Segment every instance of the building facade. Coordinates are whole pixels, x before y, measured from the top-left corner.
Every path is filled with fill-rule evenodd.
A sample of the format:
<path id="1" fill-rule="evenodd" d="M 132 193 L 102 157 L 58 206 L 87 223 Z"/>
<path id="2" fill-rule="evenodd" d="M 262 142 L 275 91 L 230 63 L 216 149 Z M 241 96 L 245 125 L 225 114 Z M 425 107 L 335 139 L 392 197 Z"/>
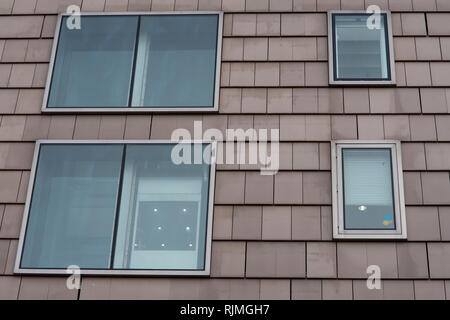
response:
<path id="1" fill-rule="evenodd" d="M 450 299 L 450 0 L 0 0 L 0 299 L 377 299 Z M 198 174 L 207 180 L 201 195 L 203 227 L 198 227 L 201 267 L 180 266 L 178 260 L 198 259 L 167 250 L 163 259 L 174 261 L 173 267 L 156 267 L 157 272 L 128 272 L 131 268 L 115 268 L 118 253 L 109 256 L 111 267 L 88 267 L 93 272 L 81 273 L 80 289 L 67 288 L 68 274 L 64 268 L 53 268 L 56 260 L 39 264 L 34 256 L 39 248 L 28 249 L 26 239 L 36 239 L 31 247 L 52 231 L 48 229 L 34 238 L 31 218 L 43 212 L 35 207 L 40 179 L 59 170 L 51 160 L 48 172 L 44 172 L 43 145 L 53 143 L 95 145 L 99 151 L 105 144 L 126 146 L 127 155 L 110 153 L 99 161 L 108 161 L 117 155 L 118 189 L 122 196 L 127 188 L 127 160 L 133 146 L 170 140 L 175 129 L 186 129 L 195 139 L 194 128 L 200 121 L 203 130 L 216 129 L 225 136 L 227 129 L 279 129 L 279 165 L 275 174 L 265 174 L 254 164 L 232 162 L 212 164 Z M 195 75 L 190 93 L 195 91 L 196 70 L 208 64 L 213 72 L 204 84 L 211 93 L 208 106 L 199 100 L 175 110 L 166 108 L 129 110 L 133 106 L 147 107 L 159 99 L 143 94 L 135 99 L 137 81 L 132 79 L 123 110 L 103 109 L 108 103 L 99 102 L 96 108 L 70 108 L 85 98 L 89 104 L 103 83 L 87 83 L 85 91 L 63 88 L 67 80 L 57 78 L 58 58 L 70 43 L 65 44 L 60 13 L 65 13 L 71 4 L 95 16 L 105 13 L 130 13 L 141 18 L 137 32 L 132 21 L 119 27 L 117 42 L 135 41 L 143 48 L 140 32 L 145 29 L 144 17 L 154 17 L 150 13 L 206 13 L 217 16 L 217 29 L 212 29 L 214 46 L 201 49 L 184 60 Z M 345 39 L 331 13 L 363 15 L 369 5 L 377 5 L 384 14 L 382 39 L 375 44 L 381 57 L 382 76 L 361 75 L 356 82 L 337 73 L 350 73 L 367 52 L 345 43 L 329 49 L 336 41 L 330 34 Z M 389 175 L 392 211 L 383 211 L 383 232 L 347 233 L 344 208 L 353 198 L 342 198 L 341 193 L 357 193 L 357 189 L 372 190 L 374 203 L 386 195 L 359 183 L 357 177 L 379 182 L 385 173 Z M 374 144 L 391 145 L 390 157 L 377 163 L 390 164 L 388 172 L 362 166 L 351 176 L 350 156 L 337 152 L 340 143 L 355 151 L 354 141 L 363 142 L 366 149 Z M 133 66 L 127 79 L 140 77 L 140 52 L 129 53 Z M 367 280 L 372 274 L 371 265 L 381 272 L 381 288 L 369 288 Z M 120 218 L 113 218 L 113 246 L 120 245 Z M 69 149 L 62 153 L 72 159 L 89 152 Z M 69 188 L 56 196 L 66 203 L 72 201 Z M 103 176 L 106 164 L 84 170 Z M 360 57 L 345 58 L 346 47 L 360 52 Z M 162 178 L 147 190 L 164 189 L 166 180 Z M 136 243 L 136 247 L 156 251 L 151 243 Z M 365 211 L 371 204 L 355 201 L 360 211 Z M 363 222 L 355 222 L 357 230 L 367 230 Z M 101 71 L 100 59 L 89 67 Z M 146 77 L 158 88 L 159 78 Z M 62 101 L 73 101 L 57 110 L 51 104 L 62 106 Z M 102 253 L 100 249 L 91 256 L 98 260 Z M 105 191 L 106 185 L 99 183 L 94 187 Z M 62 250 L 70 251 L 73 245 L 66 243 Z M 175 90 L 182 96 L 184 83 Z M 115 63 L 116 71 L 127 67 Z M 185 188 L 198 188 L 194 181 Z M 55 95 L 68 91 L 64 99 Z M 114 71 L 108 79 L 119 78 Z M 100 219 L 95 229 L 103 229 Z M 130 26 L 129 33 L 119 34 Z M 168 268 L 182 272 L 165 272 Z M 58 45 L 53 39 L 60 34 Z M 173 190 L 178 183 L 166 187 Z M 214 51 L 212 56 L 203 52 Z"/>

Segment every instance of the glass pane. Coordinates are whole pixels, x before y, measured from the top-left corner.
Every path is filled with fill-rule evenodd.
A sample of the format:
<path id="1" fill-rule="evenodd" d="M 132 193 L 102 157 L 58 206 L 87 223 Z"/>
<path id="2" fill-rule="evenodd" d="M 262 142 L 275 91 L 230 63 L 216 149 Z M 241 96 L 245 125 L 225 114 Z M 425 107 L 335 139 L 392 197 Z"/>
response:
<path id="1" fill-rule="evenodd" d="M 49 98 L 48 107 L 128 107 L 130 84 L 138 18 L 134 16 L 81 16 L 81 29 L 68 29 L 66 25 L 67 17 L 63 17 Z"/>
<path id="2" fill-rule="evenodd" d="M 172 144 L 156 144 L 152 145 L 127 145 L 123 180 L 123 184 L 114 262 L 114 269 L 181 269 L 200 270 L 204 268 L 209 179 L 209 164 L 184 164 L 176 165 L 171 160 Z M 210 145 L 198 145 L 198 149 L 190 145 L 186 145 L 193 157 L 194 150 L 210 154 Z"/>
<path id="3" fill-rule="evenodd" d="M 123 145 L 41 145 L 33 191 L 21 265 L 22 268 L 66 268 L 70 265 L 77 265 L 83 268 L 109 268 L 113 230 L 123 149 Z"/>
<path id="4" fill-rule="evenodd" d="M 213 107 L 215 76 L 216 50 L 218 19 L 218 15 L 155 15 L 141 17 L 138 50 L 134 85 L 133 92 L 132 106 L 153 107 Z"/>
<path id="5" fill-rule="evenodd" d="M 367 26 L 367 21 L 370 15 L 366 14 L 342 14 L 340 15 L 334 15 L 335 31 L 335 75 L 337 79 L 367 79 L 371 80 L 380 79 L 390 79 L 386 32 L 386 14 L 380 14 L 380 29 L 369 29 Z"/>
<path id="6" fill-rule="evenodd" d="M 393 196 L 392 174 L 391 161 L 391 153 L 390 149 L 356 149 L 346 148 L 342 150 L 343 172 L 344 198 L 344 221 L 345 229 L 395 229 L 395 212 Z"/>

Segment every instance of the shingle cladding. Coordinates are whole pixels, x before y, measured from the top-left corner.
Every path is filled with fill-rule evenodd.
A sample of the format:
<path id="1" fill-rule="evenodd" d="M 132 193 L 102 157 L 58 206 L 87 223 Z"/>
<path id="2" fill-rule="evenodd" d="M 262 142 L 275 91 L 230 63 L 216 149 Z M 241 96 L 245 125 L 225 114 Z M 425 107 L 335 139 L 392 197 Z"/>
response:
<path id="1" fill-rule="evenodd" d="M 143 0 L 6 0 L 0 2 L 0 299 L 106 299 L 110 298 L 175 299 L 398 299 L 450 298 L 450 4 L 446 0 Z M 12 274 L 35 140 L 41 139 L 169 139 L 172 129 L 183 127 L 192 130 L 194 120 L 203 120 L 203 125 L 213 128 L 280 128 L 280 174 L 263 178 L 252 166 L 222 165 L 217 166 L 211 276 L 207 278 L 137 278 L 84 276 L 80 292 L 66 290 L 64 277 L 17 276 Z M 213 114 L 89 114 L 41 114 L 41 106 L 57 13 L 65 11 L 69 4 L 81 5 L 82 11 L 124 11 L 221 10 L 225 12 L 219 113 Z M 398 139 L 402 142 L 408 241 L 333 241 L 331 223 L 330 139 Z M 328 84 L 326 11 L 338 9 L 362 10 L 371 3 L 392 11 L 397 81 L 397 87 L 330 88 Z M 365 281 L 367 264 L 380 264 L 383 281 L 381 290 L 368 290 Z"/>

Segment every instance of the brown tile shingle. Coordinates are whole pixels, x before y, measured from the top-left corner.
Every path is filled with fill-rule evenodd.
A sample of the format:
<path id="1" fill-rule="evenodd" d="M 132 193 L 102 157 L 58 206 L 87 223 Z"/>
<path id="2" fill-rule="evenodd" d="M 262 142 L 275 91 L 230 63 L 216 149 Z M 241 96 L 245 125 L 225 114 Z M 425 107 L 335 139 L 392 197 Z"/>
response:
<path id="1" fill-rule="evenodd" d="M 291 292 L 291 296 L 292 300 L 320 300 L 322 296 L 322 291 L 321 280 L 312 280 L 301 279 L 297 280 L 292 280 Z"/>
<path id="2" fill-rule="evenodd" d="M 215 204 L 239 204 L 244 202 L 244 193 L 245 177 L 245 173 L 241 172 L 216 172 L 215 198 Z"/>
<path id="3" fill-rule="evenodd" d="M 450 130 L 447 129 L 450 127 L 450 115 L 436 115 L 435 119 L 436 121 L 436 128 L 438 141 L 450 141 Z"/>
<path id="4" fill-rule="evenodd" d="M 44 16 L 0 16 L 0 38 L 38 38 L 40 35 L 41 29 L 43 22 Z"/>
<path id="5" fill-rule="evenodd" d="M 293 113 L 314 113 L 318 111 L 318 88 L 293 88 Z"/>
<path id="6" fill-rule="evenodd" d="M 262 231 L 262 206 L 235 206 L 233 212 L 233 223 L 232 238 L 240 240 L 257 240 L 261 239 Z"/>
<path id="7" fill-rule="evenodd" d="M 448 172 L 421 172 L 422 187 L 423 191 L 423 196 L 424 204 L 450 204 L 450 200 L 448 196 L 450 193 L 450 181 Z"/>
<path id="8" fill-rule="evenodd" d="M 214 240 L 230 240 L 232 235 L 233 219 L 233 206 L 215 206 L 214 209 L 213 232 L 212 235 Z"/>
<path id="9" fill-rule="evenodd" d="M 242 113 L 265 113 L 267 108 L 267 89 L 263 88 L 244 88 L 242 91 Z M 236 104 L 238 103 L 236 100 Z"/>
<path id="10" fill-rule="evenodd" d="M 402 13 L 401 16 L 402 31 L 403 35 L 409 35 L 422 36 L 427 34 L 427 32 L 425 22 L 425 15 L 422 13 Z M 392 1 L 389 2 L 392 3 Z"/>
<path id="11" fill-rule="evenodd" d="M 448 76 L 448 75 L 450 71 L 450 63 L 446 62 L 431 62 L 430 64 L 432 83 L 433 86 L 450 86 L 450 80 Z"/>
<path id="12" fill-rule="evenodd" d="M 428 272 L 427 251 L 425 243 L 397 243 L 397 252 L 398 266 L 399 278 L 409 278 L 407 279 L 416 278 L 428 278 Z"/>
<path id="13" fill-rule="evenodd" d="M 407 205 L 423 204 L 422 188 L 420 172 L 403 172 L 404 188 L 404 192 L 406 206 Z"/>
<path id="14" fill-rule="evenodd" d="M 319 169 L 319 145 L 315 143 L 293 143 L 293 170 L 315 170 Z"/>
<path id="15" fill-rule="evenodd" d="M 352 243 L 348 242 L 346 243 L 337 243 L 337 262 L 338 278 L 367 278 L 368 274 L 366 273 L 368 265 L 378 265 L 381 270 L 381 276 L 383 279 L 390 278 L 398 278 L 397 256 L 395 243 L 388 243 L 372 242 L 368 243 L 356 242 Z"/>
<path id="16" fill-rule="evenodd" d="M 439 219 L 441 235 L 441 239 L 444 241 L 449 241 L 450 239 L 450 207 L 440 207 L 438 208 L 439 214 Z"/>
<path id="17" fill-rule="evenodd" d="M 257 25 L 256 32 L 258 36 L 273 36 L 280 35 L 281 26 L 280 19 L 280 14 L 257 14 Z"/>
<path id="18" fill-rule="evenodd" d="M 51 139 L 72 139 L 74 130 L 76 117 L 75 116 L 57 115 L 53 115 L 51 118 L 49 127 L 48 138 Z"/>
<path id="19" fill-rule="evenodd" d="M 243 60 L 244 40 L 243 38 L 225 38 L 223 39 L 222 48 L 222 61 L 238 61 Z"/>
<path id="20" fill-rule="evenodd" d="M 428 243 L 428 254 L 430 273 L 430 278 L 448 278 L 450 275 L 450 243 Z"/>
<path id="21" fill-rule="evenodd" d="M 255 83 L 255 63 L 230 63 L 230 86 L 253 86 Z"/>
<path id="22" fill-rule="evenodd" d="M 328 172 L 303 172 L 303 204 L 331 204 L 331 174 Z"/>
<path id="23" fill-rule="evenodd" d="M 262 230 L 262 240 L 291 240 L 291 207 L 287 206 L 265 206 L 263 207 Z"/>
<path id="24" fill-rule="evenodd" d="M 412 0 L 412 4 L 414 12 L 415 11 L 435 11 L 436 9 L 436 4 L 434 1 L 422 0 Z M 441 0 L 437 0 L 439 1 Z"/>
<path id="25" fill-rule="evenodd" d="M 267 60 L 268 50 L 268 38 L 245 38 L 243 45 L 243 59 L 253 61 L 263 61 Z"/>
<path id="26" fill-rule="evenodd" d="M 23 213 L 24 211 L 24 205 L 9 204 L 5 206 L 0 231 L 0 238 L 13 239 L 18 239 L 20 231 Z M 16 191 L 15 185 L 11 185 Z"/>
<path id="27" fill-rule="evenodd" d="M 212 243 L 211 264 L 211 277 L 243 277 L 245 270 L 245 242 L 239 242 L 235 241 L 231 242 L 223 241 L 215 241 Z"/>
<path id="28" fill-rule="evenodd" d="M 316 0 L 293 0 L 293 11 L 315 11 L 316 9 Z"/>
<path id="29" fill-rule="evenodd" d="M 31 164 L 33 156 L 34 150 L 34 143 L 0 143 L 0 153 L 2 156 L 0 159 L 0 168 L 2 169 L 27 170 L 31 169 Z"/>
<path id="30" fill-rule="evenodd" d="M 17 89 L 0 89 L 0 113 L 3 114 L 9 114 L 14 113 L 19 92 L 19 90 Z"/>
<path id="31" fill-rule="evenodd" d="M 367 88 L 344 88 L 343 93 L 344 91 L 344 113 L 355 113 L 359 114 L 364 113 L 369 113 L 369 96 Z"/>
<path id="32" fill-rule="evenodd" d="M 447 95 L 448 97 L 447 89 L 435 88 L 421 88 L 420 91 L 422 110 L 423 113 L 448 113 L 448 108 Z"/>
<path id="33" fill-rule="evenodd" d="M 428 29 L 430 35 L 450 35 L 450 25 L 448 24 L 448 20 L 450 16 L 450 14 L 448 13 L 426 13 L 427 17 Z M 438 10 L 440 10 L 441 9 L 438 3 Z"/>
<path id="34" fill-rule="evenodd" d="M 290 280 L 261 279 L 260 284 L 260 299 L 265 300 L 290 300 Z"/>
<path id="35" fill-rule="evenodd" d="M 150 11 L 151 7 L 151 0 L 129 0 L 128 3 L 128 11 L 134 12 L 135 11 Z"/>
<path id="36" fill-rule="evenodd" d="M 322 294 L 324 300 L 352 300 L 353 296 L 352 280 L 322 280 Z"/>
<path id="37" fill-rule="evenodd" d="M 384 139 L 384 129 L 383 116 L 371 115 L 370 116 L 358 115 L 357 119 L 358 123 L 358 138 L 361 139 L 373 140 L 374 139 Z"/>
<path id="38" fill-rule="evenodd" d="M 420 107 L 419 90 L 414 88 L 399 88 L 395 89 L 389 88 L 369 88 L 370 106 L 370 113 L 420 113 Z"/>
<path id="39" fill-rule="evenodd" d="M 256 35 L 256 14 L 234 14 L 233 17 L 233 25 L 232 32 L 233 36 L 249 36 Z M 221 5 L 224 6 L 224 3 Z"/>
<path id="40" fill-rule="evenodd" d="M 301 242 L 247 242 L 247 259 L 246 276 L 249 277 L 304 277 L 305 273 L 305 243 Z"/>
<path id="41" fill-rule="evenodd" d="M 431 86 L 431 80 L 430 67 L 428 62 L 405 62 L 406 78 L 407 86 L 416 87 L 420 87 Z"/>
<path id="42" fill-rule="evenodd" d="M 44 96 L 44 90 L 40 89 L 21 89 L 18 96 L 17 103 L 15 111 L 16 114 L 20 113 L 29 114 L 40 114 L 41 112 L 43 96 Z"/>
<path id="43" fill-rule="evenodd" d="M 278 204 L 302 204 L 302 172 L 278 172 L 275 176 L 275 197 L 274 201 Z"/>
<path id="44" fill-rule="evenodd" d="M 305 78 L 304 69 L 304 63 L 292 62 L 284 62 L 280 64 L 280 86 L 290 86 L 295 87 L 300 86 L 304 86 L 304 76 Z"/>
<path id="45" fill-rule="evenodd" d="M 413 37 L 397 37 L 395 38 L 394 39 L 394 47 L 395 59 L 398 60 L 415 60 L 417 59 L 415 41 Z"/>
<path id="46" fill-rule="evenodd" d="M 292 206 L 292 240 L 320 240 L 321 236 L 321 214 L 320 207 L 316 206 Z"/>
<path id="47" fill-rule="evenodd" d="M 21 279 L 21 277 L 19 276 L 0 276 L 0 299 L 5 300 L 16 300 L 18 296 Z"/>
<path id="48" fill-rule="evenodd" d="M 273 181 L 274 179 L 272 175 L 261 175 L 260 172 L 246 172 L 245 191 L 245 204 L 269 204 L 273 203 Z"/>
<path id="49" fill-rule="evenodd" d="M 269 0 L 246 0 L 246 4 L 245 8 L 247 12 L 254 12 L 252 11 L 259 12 L 264 12 L 269 10 Z"/>
<path id="50" fill-rule="evenodd" d="M 428 115 L 410 115 L 409 118 L 410 122 L 411 140 L 414 141 L 437 141 L 436 134 L 436 129 L 435 120 L 434 116 Z"/>
<path id="51" fill-rule="evenodd" d="M 288 88 L 269 88 L 267 94 L 267 113 L 292 113 L 292 89 Z"/>
<path id="52" fill-rule="evenodd" d="M 357 117 L 354 115 L 338 115 L 340 116 L 333 115 L 331 118 L 332 140 L 339 139 L 357 139 Z"/>
<path id="53" fill-rule="evenodd" d="M 415 298 L 417 300 L 445 300 L 445 289 L 443 280 L 414 280 Z"/>
<path id="54" fill-rule="evenodd" d="M 151 116 L 136 115 L 127 115 L 126 118 L 125 124 L 124 139 L 148 139 L 150 135 Z"/>
<path id="55" fill-rule="evenodd" d="M 423 38 L 418 36 L 415 40 L 417 53 L 417 59 L 420 60 L 440 60 L 441 58 L 441 52 L 439 38 L 437 37 L 429 37 Z"/>
<path id="56" fill-rule="evenodd" d="M 327 63 L 319 62 L 306 62 L 305 65 L 305 82 L 306 86 L 328 86 L 328 67 Z"/>
<path id="57" fill-rule="evenodd" d="M 12 39 L 10 40 L 6 40 L 1 58 L 2 63 L 3 62 L 24 62 L 29 40 L 20 40 Z"/>
<path id="58" fill-rule="evenodd" d="M 334 278 L 337 276 L 336 253 L 336 243 L 332 242 L 307 242 L 307 274 L 308 278 Z"/>
<path id="59" fill-rule="evenodd" d="M 344 100 L 343 93 L 343 89 L 331 88 L 318 88 L 318 113 L 343 113 Z"/>
<path id="60" fill-rule="evenodd" d="M 450 144 L 446 144 L 442 143 L 438 144 L 434 144 L 426 143 L 425 148 L 427 163 L 427 169 L 432 170 L 450 170 L 450 166 L 449 162 L 450 156 Z"/>
<path id="61" fill-rule="evenodd" d="M 35 71 L 36 65 L 32 64 L 13 64 L 11 71 L 11 74 L 9 80 L 8 87 L 31 87 L 33 82 L 34 73 Z"/>
<path id="62" fill-rule="evenodd" d="M 124 135 L 126 116 L 124 115 L 106 115 L 101 117 L 99 129 L 99 139 L 123 139 Z"/>
<path id="63" fill-rule="evenodd" d="M 20 286 L 18 300 L 45 300 L 49 299 L 68 300 L 77 300 L 78 290 L 69 290 L 66 285 L 67 277 L 23 277 Z"/>
<path id="64" fill-rule="evenodd" d="M 410 141 L 410 136 L 409 117 L 406 115 L 387 115 L 383 117 L 384 119 L 384 123 L 385 139 L 394 139 L 402 141 Z"/>
<path id="65" fill-rule="evenodd" d="M 279 86 L 279 80 L 280 68 L 279 63 L 259 63 L 255 63 L 254 86 Z"/>
<path id="66" fill-rule="evenodd" d="M 403 170 L 426 170 L 425 155 L 425 151 L 423 143 L 405 143 L 401 145 L 402 153 Z"/>

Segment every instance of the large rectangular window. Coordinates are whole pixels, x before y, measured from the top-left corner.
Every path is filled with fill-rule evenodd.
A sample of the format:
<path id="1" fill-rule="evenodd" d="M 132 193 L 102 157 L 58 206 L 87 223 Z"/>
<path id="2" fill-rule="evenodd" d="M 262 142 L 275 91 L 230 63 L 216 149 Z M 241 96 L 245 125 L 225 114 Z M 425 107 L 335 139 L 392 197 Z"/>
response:
<path id="1" fill-rule="evenodd" d="M 333 196 L 334 234 L 335 238 L 406 238 L 406 226 L 404 212 L 402 174 L 400 150 L 400 142 L 394 142 L 334 141 L 332 145 Z"/>
<path id="2" fill-rule="evenodd" d="M 16 267 L 17 273 L 63 273 L 71 265 L 79 266 L 84 273 L 99 274 L 106 273 L 133 274 L 137 272 L 148 274 L 209 274 L 209 265 L 214 168 L 213 144 L 208 143 L 184 144 L 184 149 L 191 153 L 191 161 L 180 163 L 173 161 L 173 151 L 176 144 L 171 143 L 99 142 L 80 142 L 40 141 L 37 145 L 25 215 Z M 196 151 L 201 153 L 203 162 L 194 161 Z"/>
<path id="3" fill-rule="evenodd" d="M 218 109 L 218 97 L 222 23 L 222 13 L 199 12 L 189 13 L 105 14 L 81 13 L 79 29 L 73 23 L 73 17 L 64 14 L 59 16 L 43 105 L 43 111 L 96 111 L 213 111 Z"/>
<path id="4" fill-rule="evenodd" d="M 353 11 L 332 11 L 328 13 L 329 31 L 329 62 L 330 84 L 394 84 L 395 80 L 392 41 L 391 21 L 389 12 L 383 12 L 371 14 L 363 12 Z"/>

